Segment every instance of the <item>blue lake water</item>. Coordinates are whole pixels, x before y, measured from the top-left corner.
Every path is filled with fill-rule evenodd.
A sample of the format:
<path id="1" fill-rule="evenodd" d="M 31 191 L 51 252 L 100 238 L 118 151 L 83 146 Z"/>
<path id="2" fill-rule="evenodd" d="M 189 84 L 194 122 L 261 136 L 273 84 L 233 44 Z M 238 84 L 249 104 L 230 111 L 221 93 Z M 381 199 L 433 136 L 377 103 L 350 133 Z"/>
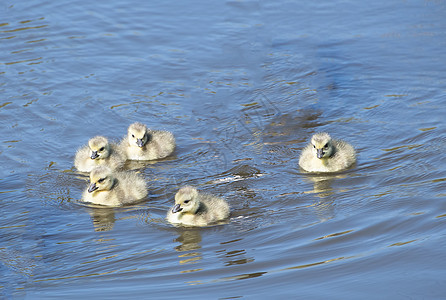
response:
<path id="1" fill-rule="evenodd" d="M 28 1 L 6 0 L 0 7 L 0 298 L 11 299 L 180 299 L 268 299 L 272 297 L 310 299 L 441 299 L 446 294 L 446 134 L 445 130 L 446 92 L 446 1 L 369 1 L 186 1 Z M 155 129 L 171 130 L 179 143 L 174 155 L 164 160 L 136 166 L 149 183 L 150 197 L 136 205 L 119 208 L 91 208 L 79 202 L 89 179 L 73 169 L 75 151 L 96 134 L 118 141 L 123 137 L 129 124 L 140 121 Z M 178 187 L 188 184 L 227 199 L 233 211 L 228 224 L 204 228 L 175 228 L 164 220 Z M 298 168 L 299 154 L 313 133 L 326 131 L 353 144 L 359 153 L 356 167 L 335 175 L 307 175 Z"/>

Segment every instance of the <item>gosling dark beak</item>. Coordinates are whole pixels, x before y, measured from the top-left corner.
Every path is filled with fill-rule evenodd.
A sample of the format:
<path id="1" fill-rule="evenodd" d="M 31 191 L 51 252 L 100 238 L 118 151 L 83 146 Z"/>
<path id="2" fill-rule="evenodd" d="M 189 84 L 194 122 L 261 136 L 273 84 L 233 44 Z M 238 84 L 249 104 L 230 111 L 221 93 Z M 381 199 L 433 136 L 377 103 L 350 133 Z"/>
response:
<path id="1" fill-rule="evenodd" d="M 325 153 L 324 152 L 322 148 L 321 149 L 317 149 L 317 158 L 322 159 Z"/>
<path id="2" fill-rule="evenodd" d="M 137 139 L 137 142 L 136 143 L 138 147 L 143 147 L 144 145 L 144 141 L 143 143 L 142 139 Z"/>
<path id="3" fill-rule="evenodd" d="M 182 210 L 182 207 L 181 209 L 180 204 L 176 204 L 172 209 L 172 213 L 176 213 Z"/>
<path id="4" fill-rule="evenodd" d="M 94 159 L 98 158 L 99 156 L 97 152 L 98 151 L 92 151 L 90 158 L 93 160 Z"/>
<path id="5" fill-rule="evenodd" d="M 98 188 L 95 183 L 92 183 L 89 185 L 88 192 L 91 193 L 96 190 L 98 189 Z"/>

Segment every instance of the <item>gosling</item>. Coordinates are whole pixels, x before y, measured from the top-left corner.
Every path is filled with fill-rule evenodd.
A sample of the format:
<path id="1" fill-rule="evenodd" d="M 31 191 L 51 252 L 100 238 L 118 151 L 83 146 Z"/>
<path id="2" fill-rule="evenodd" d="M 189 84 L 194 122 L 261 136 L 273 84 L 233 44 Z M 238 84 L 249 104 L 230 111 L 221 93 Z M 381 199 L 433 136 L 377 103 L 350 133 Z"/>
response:
<path id="1" fill-rule="evenodd" d="M 107 167 L 99 166 L 92 170 L 90 174 L 90 184 L 83 194 L 83 201 L 99 205 L 116 207 L 137 202 L 145 198 L 148 194 L 146 181 L 136 173 L 132 172 L 114 172 Z"/>
<path id="2" fill-rule="evenodd" d="M 175 204 L 167 215 L 167 220 L 175 225 L 196 226 L 207 226 L 224 220 L 228 218 L 230 213 L 230 207 L 224 199 L 208 194 L 198 192 L 196 188 L 189 186 L 185 186 L 179 190 L 175 196 Z"/>
<path id="3" fill-rule="evenodd" d="M 101 136 L 97 136 L 90 139 L 87 145 L 80 148 L 77 152 L 75 157 L 74 164 L 78 171 L 83 172 L 91 172 L 92 169 L 98 166 L 106 166 L 113 170 L 117 170 L 122 168 L 124 166 L 126 159 L 124 154 L 117 145 L 110 143 L 105 137 Z"/>
<path id="4" fill-rule="evenodd" d="M 320 133 L 314 134 L 310 142 L 302 151 L 299 161 L 300 167 L 306 171 L 311 172 L 336 172 L 344 170 L 353 165 L 356 161 L 356 154 L 354 148 L 346 142 L 341 140 L 332 139 L 328 133 Z"/>
<path id="5" fill-rule="evenodd" d="M 129 126 L 127 135 L 120 144 L 122 151 L 127 155 L 127 159 L 132 160 L 153 160 L 165 158 L 171 154 L 175 148 L 175 139 L 172 133 L 168 131 L 154 130 L 148 129 L 144 124 L 136 122 Z"/>

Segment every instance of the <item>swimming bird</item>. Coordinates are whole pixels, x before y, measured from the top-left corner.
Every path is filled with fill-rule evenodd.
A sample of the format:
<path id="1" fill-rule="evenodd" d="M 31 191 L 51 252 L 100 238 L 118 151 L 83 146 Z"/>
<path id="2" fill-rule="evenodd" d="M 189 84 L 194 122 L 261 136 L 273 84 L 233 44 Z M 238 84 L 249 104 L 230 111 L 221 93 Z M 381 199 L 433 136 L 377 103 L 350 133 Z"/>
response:
<path id="1" fill-rule="evenodd" d="M 115 172 L 106 167 L 100 166 L 93 169 L 90 173 L 90 184 L 83 194 L 83 201 L 106 206 L 120 206 L 137 202 L 146 197 L 148 193 L 146 181 L 144 179 L 134 172 Z"/>
<path id="2" fill-rule="evenodd" d="M 175 150 L 175 139 L 172 133 L 168 131 L 165 131 L 148 129 L 146 125 L 137 122 L 132 124 L 128 128 L 128 132 L 120 144 L 121 149 L 127 156 L 128 160 L 154 160 L 164 158 L 170 155 Z"/>
<path id="3" fill-rule="evenodd" d="M 299 161 L 300 167 L 306 171 L 311 172 L 335 172 L 344 170 L 353 165 L 356 161 L 356 154 L 354 148 L 348 143 L 342 140 L 332 139 L 328 133 L 323 132 L 321 133 L 317 133 L 312 136 L 311 141 L 302 151 Z"/>
<path id="4" fill-rule="evenodd" d="M 222 221 L 228 218 L 230 213 L 230 208 L 226 201 L 222 198 L 208 194 L 199 192 L 196 188 L 189 186 L 184 186 L 175 194 L 175 204 L 167 215 L 167 220 L 172 223 L 177 225 L 196 226 L 205 226 L 217 223 L 218 221 Z"/>
<path id="5" fill-rule="evenodd" d="M 106 166 L 113 170 L 121 169 L 124 165 L 126 160 L 125 155 L 118 146 L 112 143 L 109 143 L 108 139 L 102 136 L 97 136 L 92 138 L 88 141 L 88 145 L 81 147 L 77 152 L 75 157 L 74 164 L 77 169 L 82 172 L 90 172 L 94 168 L 101 165 Z"/>

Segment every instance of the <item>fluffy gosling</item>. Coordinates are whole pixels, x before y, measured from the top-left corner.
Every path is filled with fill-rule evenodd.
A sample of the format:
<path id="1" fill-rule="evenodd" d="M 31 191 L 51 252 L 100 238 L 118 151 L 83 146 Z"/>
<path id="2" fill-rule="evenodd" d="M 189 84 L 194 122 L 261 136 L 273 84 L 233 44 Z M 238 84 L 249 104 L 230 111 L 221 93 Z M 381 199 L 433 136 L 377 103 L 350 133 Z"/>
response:
<path id="1" fill-rule="evenodd" d="M 90 139 L 87 145 L 80 148 L 77 152 L 75 157 L 74 164 L 78 171 L 83 172 L 91 172 L 92 169 L 98 166 L 106 166 L 113 170 L 121 169 L 124 166 L 126 159 L 124 154 L 117 145 L 110 143 L 105 137 L 101 136 L 97 136 Z"/>
<path id="2" fill-rule="evenodd" d="M 354 148 L 346 142 L 341 140 L 332 139 L 328 133 L 323 132 L 312 135 L 311 141 L 302 151 L 299 161 L 300 167 L 306 171 L 311 172 L 336 172 L 344 170 L 353 165 L 356 161 L 356 154 Z"/>
<path id="3" fill-rule="evenodd" d="M 137 202 L 146 197 L 148 193 L 146 181 L 134 172 L 114 172 L 107 167 L 99 166 L 92 170 L 90 174 L 90 184 L 83 194 L 83 201 L 95 204 L 109 206 L 120 206 Z"/>
<path id="4" fill-rule="evenodd" d="M 189 186 L 185 186 L 178 191 L 175 196 L 175 204 L 167 215 L 167 220 L 175 225 L 198 226 L 207 226 L 224 220 L 228 218 L 230 213 L 230 207 L 224 199 L 208 194 L 198 192 L 196 188 Z"/>
<path id="5" fill-rule="evenodd" d="M 144 124 L 136 122 L 132 124 L 128 127 L 128 132 L 120 144 L 122 150 L 127 156 L 128 160 L 154 160 L 164 158 L 170 155 L 175 150 L 175 139 L 172 133 L 168 131 L 152 130 L 147 128 Z"/>

